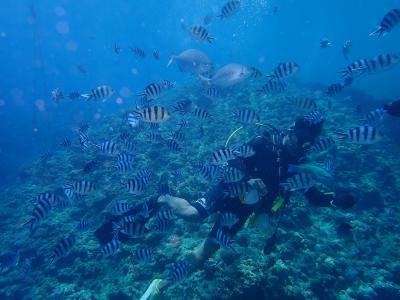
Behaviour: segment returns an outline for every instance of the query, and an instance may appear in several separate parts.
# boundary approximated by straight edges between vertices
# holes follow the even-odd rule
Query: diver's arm
[[[199,211],[186,200],[182,198],[176,197],[169,195],[163,195],[158,198],[158,202],[161,203],[165,203],[171,208],[174,210],[176,215],[181,218],[187,221],[196,222],[200,221],[202,219],[200,214]]]

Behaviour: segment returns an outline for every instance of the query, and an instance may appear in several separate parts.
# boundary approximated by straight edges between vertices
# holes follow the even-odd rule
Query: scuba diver
[[[165,205],[174,210],[176,216],[191,222],[200,222],[212,214],[219,212],[218,218],[207,238],[184,260],[175,264],[167,276],[162,279],[154,279],[142,297],[142,300],[150,299],[168,286],[182,279],[208,259],[221,247],[233,249],[232,244],[232,238],[244,225],[249,217],[253,214],[253,219],[257,221],[258,216],[272,216],[278,212],[289,199],[291,189],[285,188],[285,181],[293,175],[289,170],[289,165],[297,165],[302,162],[307,146],[313,145],[323,129],[323,118],[317,122],[313,122],[303,117],[296,120],[295,124],[283,134],[274,128],[255,138],[247,144],[255,151],[254,155],[229,161],[229,165],[239,168],[245,172],[246,176],[244,180],[251,187],[245,196],[233,196],[227,192],[227,183],[220,182],[203,196],[192,204],[185,199],[165,194],[151,200],[147,203],[150,213],[145,222],[154,215],[161,206]],[[306,187],[305,196],[312,205],[319,206],[333,206],[345,209],[352,207],[355,203],[354,197],[348,191],[343,191],[336,193],[324,193],[313,187]],[[111,221],[98,229],[95,234],[101,243],[109,242],[112,228]],[[264,252],[267,256],[271,251],[271,246],[277,241],[276,233],[282,217],[281,211],[273,236],[266,240]],[[141,208],[134,208],[136,213]]]

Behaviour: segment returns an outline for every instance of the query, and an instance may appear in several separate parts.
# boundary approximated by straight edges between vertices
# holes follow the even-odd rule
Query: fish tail
[[[378,29],[369,34],[369,36],[373,36],[378,35],[378,39],[380,38],[386,34],[385,30],[381,27],[378,28]]]
[[[21,224],[21,227],[25,227],[29,225],[30,227],[30,229],[31,233],[34,229],[34,226],[36,222],[36,220],[37,219],[33,218],[31,219],[30,219],[27,221]]]
[[[211,37],[207,37],[207,41],[211,44],[213,44],[213,43],[215,40],[215,38]]]

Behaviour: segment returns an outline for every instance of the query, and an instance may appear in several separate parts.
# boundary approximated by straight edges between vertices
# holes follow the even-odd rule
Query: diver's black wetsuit
[[[274,151],[273,146],[267,137],[263,136],[259,136],[248,144],[257,152],[252,156],[243,160],[242,169],[248,176],[245,180],[258,178],[262,180],[266,187],[268,192],[266,196],[261,199],[255,205],[243,204],[238,197],[229,197],[224,191],[225,190],[223,182],[213,188],[202,198],[196,201],[193,206],[197,209],[200,215],[204,218],[213,213],[218,211],[222,213],[227,212],[234,213],[240,220],[229,230],[225,230],[232,236],[238,232],[252,213],[270,213],[273,202],[280,194],[284,195],[284,191],[279,184],[283,182],[290,176],[287,172],[288,164],[297,164],[300,157],[296,157],[291,155],[285,150]],[[210,235],[215,235],[216,231],[219,227],[219,217]],[[278,175],[281,171],[281,176]]]
[[[400,99],[389,104],[385,104],[383,108],[391,115],[393,116],[400,117]]]

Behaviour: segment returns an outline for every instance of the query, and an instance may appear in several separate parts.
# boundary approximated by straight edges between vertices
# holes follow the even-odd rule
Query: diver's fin
[[[141,297],[140,300],[149,300],[156,299],[154,298],[160,293],[159,286],[162,281],[162,279],[154,279],[149,286],[146,291]]]

